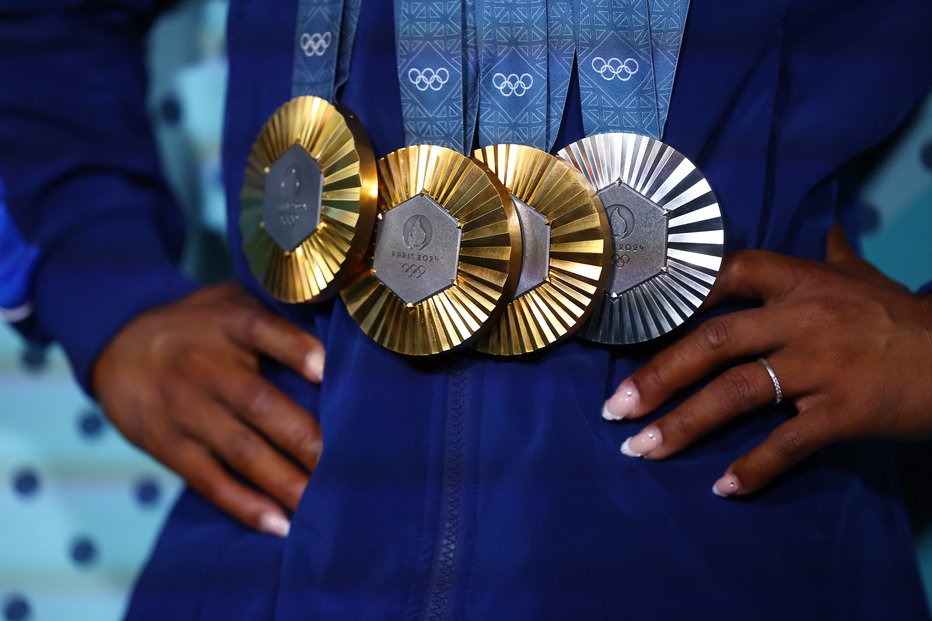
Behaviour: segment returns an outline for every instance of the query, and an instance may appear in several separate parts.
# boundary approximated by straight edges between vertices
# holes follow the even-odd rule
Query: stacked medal
[[[353,3],[331,2],[318,7],[308,0],[299,0],[296,26],[291,100],[279,107],[262,127],[249,155],[241,196],[240,227],[245,253],[254,277],[274,298],[287,303],[318,302],[333,297],[354,273],[370,242],[376,209],[377,176],[371,144],[361,123],[352,112],[331,103],[337,88],[346,81],[355,29]]]
[[[417,25],[417,1],[399,0],[396,6],[397,63],[407,146],[374,162],[367,137],[353,114],[308,91],[332,94],[348,68],[348,58],[321,60],[331,43],[321,36],[311,54],[305,53],[311,25],[298,21],[294,99],[281,107],[265,125],[252,150],[241,196],[243,241],[254,275],[273,296],[285,302],[318,302],[339,290],[348,310],[364,332],[381,345],[404,355],[431,355],[469,347],[493,356],[514,356],[542,350],[575,333],[588,340],[609,345],[637,343],[663,335],[685,322],[702,304],[717,276],[724,241],[720,208],[708,182],[687,158],[658,139],[666,118],[686,6],[675,0],[674,20],[642,21],[652,32],[646,37],[620,23],[599,33],[591,13],[612,0],[580,0],[577,13],[548,0],[530,0],[532,12],[504,0],[479,0],[473,9],[451,0],[436,3],[453,27],[440,53]],[[584,126],[589,136],[550,156],[560,129],[573,62],[578,62]],[[629,8],[647,7],[649,0],[634,0]],[[343,14],[343,34],[354,31]],[[476,134],[482,147],[470,152]]]

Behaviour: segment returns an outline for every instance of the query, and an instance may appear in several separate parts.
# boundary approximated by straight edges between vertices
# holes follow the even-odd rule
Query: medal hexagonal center
[[[546,281],[549,271],[549,258],[551,227],[543,215],[516,197],[512,195],[512,200],[515,206],[520,222],[522,241],[522,259],[519,280],[514,298],[516,299]]]
[[[382,215],[378,226],[373,263],[374,275],[406,303],[416,304],[442,291],[453,284],[456,278],[462,232],[456,219],[427,194],[420,194],[405,201]]]
[[[619,294],[660,273],[666,264],[666,247],[668,219],[663,209],[620,181],[598,192],[611,226],[612,252],[610,263],[611,273],[606,285],[607,292],[614,294]]]
[[[281,157],[271,164],[265,178],[265,185],[263,201],[263,219],[265,230],[282,249],[290,253],[315,231],[320,222],[322,193],[324,179],[320,165],[299,145],[295,143]]]

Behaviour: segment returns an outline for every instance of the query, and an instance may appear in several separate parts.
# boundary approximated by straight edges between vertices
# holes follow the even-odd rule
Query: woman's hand
[[[837,226],[830,233],[826,263],[807,261],[762,251],[742,251],[727,256],[709,302],[713,305],[729,297],[760,299],[763,306],[712,318],[658,355],[622,383],[606,404],[602,414],[607,420],[636,419],[648,415],[677,393],[724,368],[706,387],[626,441],[620,450],[627,455],[655,460],[668,458],[719,426],[774,402],[777,387],[758,357],[770,362],[782,389],[783,399],[793,402],[799,414],[777,427],[767,439],[732,464],[712,488],[720,497],[755,492],[808,455],[834,441],[864,437],[917,438],[932,435],[932,300],[914,295],[855,255]]]
[[[111,422],[132,442],[178,473],[198,492],[246,525],[284,537],[291,525],[282,506],[294,511],[320,455],[323,440],[316,420],[259,374],[259,357],[264,355],[283,363],[316,384],[323,376],[324,348],[318,340],[271,312],[237,286],[223,285],[201,290],[173,304],[144,313],[121,330],[96,361],[92,379],[94,390]],[[255,489],[238,481],[227,469],[231,469],[252,483]]]

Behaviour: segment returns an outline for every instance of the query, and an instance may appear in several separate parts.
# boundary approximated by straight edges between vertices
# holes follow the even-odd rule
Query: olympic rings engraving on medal
[[[303,33],[300,38],[300,46],[306,57],[319,56],[323,56],[326,51],[329,47],[332,41],[332,34],[328,31],[323,33]]]
[[[617,57],[612,57],[607,60],[601,57],[594,57],[591,62],[592,69],[608,82],[614,79],[622,81],[627,81],[637,73],[639,69],[639,63],[633,58],[628,58],[623,61]]]
[[[493,87],[497,89],[503,97],[509,97],[513,95],[517,97],[523,97],[532,87],[534,83],[533,77],[528,73],[524,73],[519,76],[515,73],[505,74],[498,72],[493,75],[492,80]]]
[[[429,89],[435,91],[440,91],[446,85],[450,78],[449,70],[442,67],[438,69],[426,68],[422,69],[414,68],[409,69],[408,74],[409,81],[420,91],[425,92]]]
[[[402,272],[406,274],[408,278],[419,278],[425,273],[427,269],[425,265],[421,264],[413,263],[404,263],[402,266]]]
[[[626,254],[618,255],[620,254],[613,254],[611,258],[611,263],[613,267],[618,268],[623,267],[630,262],[630,256]]]

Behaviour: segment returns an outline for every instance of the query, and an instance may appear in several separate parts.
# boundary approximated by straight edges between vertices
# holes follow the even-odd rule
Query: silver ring
[[[763,365],[770,377],[773,383],[775,391],[775,399],[774,404],[779,405],[783,399],[783,393],[781,385],[773,368],[767,360],[762,357],[757,360]]]

